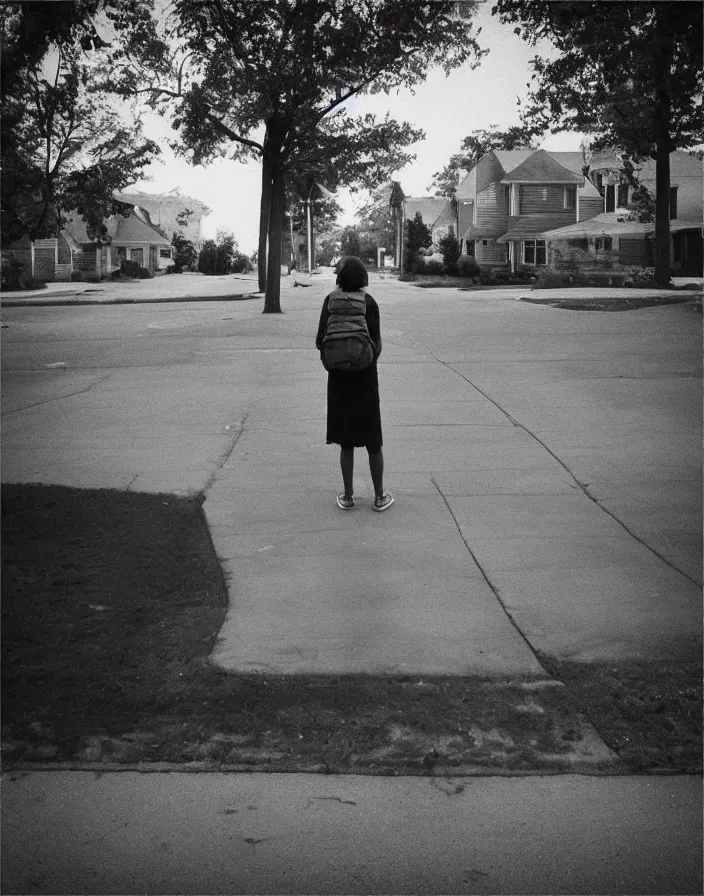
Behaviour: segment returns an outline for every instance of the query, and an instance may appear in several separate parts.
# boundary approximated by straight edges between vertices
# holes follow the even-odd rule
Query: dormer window
[[[572,210],[576,209],[576,187],[572,186],[568,186],[564,188],[564,209]]]

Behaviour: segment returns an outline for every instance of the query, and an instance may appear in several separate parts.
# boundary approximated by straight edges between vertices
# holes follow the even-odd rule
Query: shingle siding
[[[476,227],[482,229],[482,235],[489,237],[497,237],[506,231],[508,219],[508,201],[506,188],[497,183],[493,183],[482,192],[478,194],[477,199]]]
[[[579,221],[590,219],[603,212],[603,199],[600,197],[589,197],[587,198],[580,198],[579,205]]]
[[[521,184],[519,190],[519,215],[552,214],[561,216],[565,223],[573,223],[576,213],[574,209],[565,209],[565,188],[560,185]]]

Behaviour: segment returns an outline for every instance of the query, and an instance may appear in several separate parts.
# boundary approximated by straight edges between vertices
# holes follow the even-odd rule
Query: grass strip
[[[453,677],[425,677],[237,675],[215,668],[207,661],[226,611],[226,588],[198,499],[34,485],[7,485],[2,492],[3,552],[2,652],[3,661],[2,752],[6,766],[33,763],[200,763],[210,767],[376,774],[542,773],[580,770],[611,772],[695,772],[701,770],[701,677],[699,667],[658,664],[573,664],[543,660],[562,687],[539,680],[517,681]]]
[[[564,310],[587,311],[616,312],[634,310],[665,305],[679,304],[691,301],[691,297],[686,295],[670,296],[601,297],[597,296],[586,298],[542,298],[522,297],[521,301],[534,304],[546,305]]]

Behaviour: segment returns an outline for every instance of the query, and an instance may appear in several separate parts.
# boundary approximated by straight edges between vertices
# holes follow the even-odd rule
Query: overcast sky
[[[406,120],[425,131],[426,139],[411,148],[417,159],[395,175],[407,196],[431,195],[430,186],[434,173],[442,169],[452,154],[459,152],[462,139],[472,131],[496,125],[502,129],[519,123],[517,98],[526,94],[530,75],[529,60],[538,52],[546,56],[550,51],[549,44],[534,49],[514,35],[512,26],[503,26],[491,16],[491,1],[482,5],[476,20],[482,28],[478,43],[490,51],[477,69],[460,68],[446,78],[442,70],[431,70],[424,84],[418,86],[413,94],[408,90],[356,98],[347,106],[353,115],[370,112],[380,117],[388,113],[399,121]],[[257,162],[242,164],[221,158],[207,167],[193,166],[175,157],[164,143],[164,138],[172,139],[174,134],[165,120],[155,115],[144,121],[148,135],[162,141],[162,159],[149,167],[149,179],[135,185],[146,192],[163,193],[178,189],[205,202],[213,211],[204,221],[204,236],[214,236],[217,227],[233,231],[241,250],[250,255],[257,246],[261,168]],[[541,144],[544,148],[559,151],[579,150],[580,134],[547,135]],[[337,196],[346,211],[339,220],[340,224],[352,223],[358,198],[341,189]]]

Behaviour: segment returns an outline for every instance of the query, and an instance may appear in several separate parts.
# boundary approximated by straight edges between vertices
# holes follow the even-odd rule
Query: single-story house
[[[67,222],[64,231],[80,248],[81,252],[74,269],[105,275],[119,268],[123,260],[131,260],[153,272],[160,271],[173,262],[173,248],[170,241],[163,232],[152,223],[147,212],[135,206],[125,215],[113,215],[106,223],[111,242],[107,245],[100,245],[88,236],[84,222],[78,218]]]

